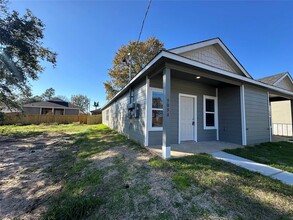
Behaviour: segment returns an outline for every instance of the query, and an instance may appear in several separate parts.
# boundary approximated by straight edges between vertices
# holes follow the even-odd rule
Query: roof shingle
[[[283,72],[283,73],[276,74],[271,76],[266,77],[256,80],[264,83],[265,83],[269,85],[273,85],[281,78],[285,75],[287,74],[287,72]]]

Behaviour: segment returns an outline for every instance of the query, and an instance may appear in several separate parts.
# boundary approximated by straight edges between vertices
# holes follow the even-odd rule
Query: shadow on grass
[[[88,158],[99,153],[118,146],[126,146],[140,149],[140,146],[129,140],[124,136],[112,130],[105,126],[102,125],[91,128],[79,133],[69,135],[74,141],[70,146],[69,144],[60,155],[60,161],[52,166],[51,171],[51,176],[55,178],[57,182],[62,181],[64,185],[62,192],[54,198],[47,212],[43,214],[44,219],[77,219],[84,218],[92,214],[94,210],[97,210],[103,202],[103,198],[97,197],[96,192],[99,187],[101,187],[101,179],[103,175],[103,171],[89,169],[89,165],[93,162],[87,159]],[[79,200],[84,202],[81,206],[80,204]]]
[[[261,175],[257,173],[253,173],[241,168],[226,162],[214,159],[211,155],[200,154],[199,155],[189,156],[183,158],[173,159],[167,161],[157,158],[150,162],[151,166],[166,172],[171,172],[173,182],[177,189],[181,191],[187,191],[191,185],[197,186],[198,193],[208,192],[214,202],[225,209],[224,212],[232,212],[237,215],[232,218],[254,219],[289,219],[293,217],[292,204],[293,187]],[[206,213],[202,212],[200,216]]]

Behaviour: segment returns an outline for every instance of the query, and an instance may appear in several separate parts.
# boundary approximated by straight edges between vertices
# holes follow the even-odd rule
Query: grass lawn
[[[43,171],[54,181],[63,185],[62,189],[47,202],[47,207],[42,215],[42,219],[193,219],[197,218],[210,219],[293,219],[293,187],[259,174],[253,173],[223,161],[217,160],[206,154],[195,155],[167,161],[151,154],[142,147],[103,125],[54,125],[50,126],[43,125],[39,126],[0,126],[0,134],[18,138],[29,135],[62,133],[64,136],[72,138],[73,143],[62,147],[58,161]]]
[[[226,152],[258,162],[266,164],[271,166],[277,168],[293,173],[293,143],[285,142],[267,142],[269,143],[264,143],[253,146],[249,146],[244,148],[240,148],[231,150],[225,150]]]

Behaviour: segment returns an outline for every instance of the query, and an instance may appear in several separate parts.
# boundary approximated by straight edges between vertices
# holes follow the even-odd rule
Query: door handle
[[[195,124],[194,120],[193,122],[192,120],[192,126],[196,125]]]

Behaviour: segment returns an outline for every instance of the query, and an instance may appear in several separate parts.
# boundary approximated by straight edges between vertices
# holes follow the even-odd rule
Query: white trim
[[[162,158],[165,159],[169,159],[171,156],[171,147],[169,146],[162,146]]]
[[[40,116],[42,113],[42,107],[40,107]]]
[[[246,126],[246,122],[245,105],[245,88],[243,84],[240,87],[240,97],[241,103],[240,101],[241,109],[241,117],[242,133],[242,145],[247,145],[247,141]]]
[[[223,70],[204,64],[194,60],[189,59],[174,53],[167,51],[161,51],[155,58],[136,75],[125,87],[121,90],[107,103],[101,108],[102,110],[106,107],[111,103],[112,103],[114,99],[126,90],[127,90],[130,85],[143,74],[144,74],[146,70],[147,70],[161,58],[164,57],[175,60],[179,62],[204,69],[221,74],[221,75],[229,77],[235,79],[243,81],[241,82],[246,82],[266,88],[291,96],[293,95],[293,92],[263,83],[250,78],[239,75]]]
[[[180,123],[181,117],[180,119],[180,114],[181,98],[182,96],[189,97],[193,98],[194,100],[194,131],[193,138],[194,136],[194,141],[197,142],[197,96],[193,95],[186,94],[182,93],[179,93],[178,111],[179,112],[178,119],[179,119],[178,122],[178,144],[182,143],[181,142],[181,136],[180,131],[181,131]]]
[[[239,62],[234,56],[223,43],[220,39],[216,38],[214,39],[213,39],[197,43],[190,45],[179,47],[180,48],[171,49],[170,52],[177,53],[182,53],[193,50],[216,44],[218,44],[224,51],[234,63],[241,71],[245,76],[251,78],[251,77],[249,74],[242,66]]]
[[[271,112],[271,106],[269,98],[270,97],[270,93],[268,91],[267,94],[268,97],[267,99],[268,101],[268,105],[269,119],[269,134],[270,142],[272,142],[272,127]]]
[[[286,90],[260,82],[253,79],[248,78],[243,76],[232,73],[229,72],[221,69],[218,69],[214,67],[186,58],[177,54],[173,54],[169,52],[165,51],[163,51],[163,56],[168,58],[173,59],[180,62],[208,70],[219,73],[220,74],[226,76],[246,82],[261,86],[275,91],[280,92],[287,95],[293,95],[293,92]]]
[[[203,95],[203,120],[204,118],[203,123],[203,128],[204,130],[208,130],[217,129],[218,131],[218,124],[217,120],[218,116],[218,104],[217,97],[213,96],[211,96]],[[209,126],[206,126],[206,113],[213,113],[211,112],[206,112],[206,99],[210,99],[214,100],[214,105],[215,103],[214,109],[215,111],[213,112],[214,116],[214,121],[215,125],[213,127]]]
[[[293,80],[292,79],[288,73],[286,73],[286,74],[276,81],[273,85],[275,85],[282,81],[285,77],[288,77],[293,85]]]
[[[148,91],[148,95],[147,104],[149,105],[148,112],[148,117],[147,115],[148,121],[148,131],[163,131],[163,126],[161,127],[152,127],[152,109],[153,111],[152,104],[152,93],[153,91],[158,92],[159,92],[163,93],[163,89],[151,87],[149,87]]]
[[[148,105],[149,89],[149,79],[146,75],[146,95],[145,110],[145,144],[144,142],[145,146],[148,146],[148,141],[149,143],[148,139],[149,135],[148,122],[149,115],[148,114]]]
[[[219,141],[219,131],[218,126],[219,124],[218,113],[217,114],[216,117],[215,121],[216,119],[217,129],[217,141]],[[218,88],[216,88],[216,96],[218,102]],[[217,107],[217,112],[218,112],[218,104],[217,102],[216,109]]]

